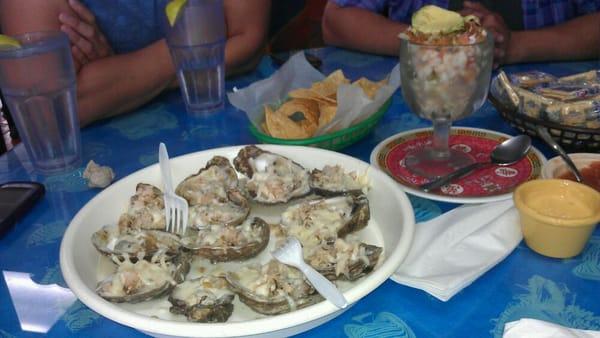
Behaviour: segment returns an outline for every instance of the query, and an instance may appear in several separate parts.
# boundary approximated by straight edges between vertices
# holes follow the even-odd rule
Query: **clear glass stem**
[[[446,159],[450,157],[449,144],[449,135],[452,122],[449,118],[437,118],[433,120],[433,142],[432,146],[433,150],[433,156],[437,159],[441,160]]]

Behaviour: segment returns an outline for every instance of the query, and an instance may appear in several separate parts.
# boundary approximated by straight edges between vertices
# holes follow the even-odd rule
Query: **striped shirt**
[[[523,25],[524,29],[535,29],[562,23],[576,17],[600,11],[600,0],[521,0],[521,4],[523,17]],[[356,7],[387,15],[390,19],[408,24],[413,13],[423,6],[432,4],[444,8],[448,8],[450,0],[330,0],[342,7]]]

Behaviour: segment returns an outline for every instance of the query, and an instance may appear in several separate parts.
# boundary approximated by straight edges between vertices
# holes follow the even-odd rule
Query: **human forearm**
[[[240,73],[253,69],[259,61],[263,53],[266,42],[268,31],[270,0],[225,0],[224,3],[226,19],[227,33],[227,43],[225,51],[225,59],[227,76]]]
[[[600,13],[596,13],[574,19],[563,24],[551,27],[535,30],[512,32],[508,52],[507,63],[513,63],[539,61],[584,59],[599,57],[600,51]]]
[[[322,23],[323,37],[327,44],[379,54],[383,54],[397,56],[399,52],[399,48],[400,44],[398,34],[407,28],[407,25],[393,21],[381,15],[359,8],[345,7],[340,7],[331,2],[327,3]]]
[[[163,91],[174,79],[174,70],[168,50],[163,39],[135,52],[103,58],[87,64],[79,71],[77,81],[78,103],[80,122],[82,126],[86,125],[96,120],[118,114],[135,108],[145,103]]]
[[[253,69],[258,63],[264,52],[265,38],[257,34],[249,33],[249,35],[245,35],[243,34],[229,37],[226,44],[225,53],[226,71],[228,76],[242,73]],[[255,46],[261,46],[260,48],[256,48]]]

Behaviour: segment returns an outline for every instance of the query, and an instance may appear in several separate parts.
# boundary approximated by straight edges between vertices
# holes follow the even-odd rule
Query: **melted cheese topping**
[[[136,194],[131,197],[129,207],[126,213],[128,222],[123,223],[124,226],[139,229],[162,229],[165,227],[164,206],[163,196],[159,189],[149,184],[139,184],[136,190]]]
[[[127,260],[123,262],[120,262],[116,273],[100,284],[100,293],[106,296],[112,297],[116,297],[128,295],[145,293],[163,286],[167,283],[176,284],[171,275],[172,271],[169,265],[163,262],[154,264],[144,260],[140,260],[134,264]]]
[[[224,203],[220,202],[209,204],[191,206],[189,209],[188,223],[193,226],[200,228],[211,225],[220,224],[226,225],[237,222],[245,217],[248,210],[232,202],[228,201]]]
[[[255,265],[242,267],[235,275],[240,285],[255,295],[262,298],[269,299],[281,297],[285,298],[292,308],[295,307],[294,296],[297,296],[298,290],[302,290],[305,284],[304,277],[300,271],[294,268],[285,265],[273,260],[262,266]]]
[[[257,201],[272,203],[281,202],[287,202],[290,198],[307,193],[310,189],[308,182],[309,176],[308,172],[294,163],[290,160],[274,154],[264,153],[249,161],[254,170],[253,176],[248,182],[246,186],[248,190],[255,193]]]
[[[328,165],[322,168],[321,174],[316,181],[319,188],[330,191],[341,191],[362,190],[364,191],[368,189],[368,177],[366,173],[360,174],[354,171],[352,172],[346,173],[344,169],[339,165],[332,166]]]
[[[212,225],[198,232],[198,236],[193,240],[196,245],[215,247],[231,247],[235,246],[239,247],[247,245],[253,242],[259,242],[261,239],[261,233],[252,227],[253,219],[249,219],[239,226]]]
[[[147,253],[152,253],[158,251],[176,251],[179,247],[179,241],[177,237],[168,233],[157,231],[149,231],[143,230],[129,231],[121,233],[118,227],[110,226],[105,226],[102,230],[101,240],[105,240],[105,243],[96,243],[100,246],[103,246],[109,252],[113,252],[119,254],[128,254],[134,256],[139,256],[143,257]]]
[[[185,302],[187,306],[191,307],[197,304],[210,305],[214,305],[218,299],[229,295],[233,295],[233,292],[229,291],[225,282],[218,278],[214,277],[202,277],[200,278],[183,282],[175,287],[171,295],[174,298]]]
[[[313,267],[321,269],[325,269],[331,266],[335,266],[335,276],[345,275],[348,276],[350,271],[350,267],[358,262],[362,262],[365,265],[369,265],[370,261],[366,253],[365,248],[357,238],[349,237],[346,239],[337,238],[332,246],[321,246],[308,248],[304,252],[305,260]]]
[[[337,237],[337,232],[350,220],[353,207],[353,198],[346,196],[325,199],[322,199],[300,203],[287,209],[282,215],[281,223],[285,227],[289,234],[297,237],[304,246],[310,247],[320,245],[323,241],[335,238]]]
[[[179,184],[176,190],[177,193],[188,200],[190,205],[205,205],[217,203],[227,199],[227,190],[237,187],[237,174],[231,168],[214,165],[203,170],[198,174],[187,178]]]

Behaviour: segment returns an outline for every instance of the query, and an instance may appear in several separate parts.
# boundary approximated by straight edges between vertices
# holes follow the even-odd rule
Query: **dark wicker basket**
[[[600,129],[592,129],[562,125],[557,123],[538,119],[519,113],[516,109],[508,106],[499,100],[490,92],[488,98],[504,119],[506,119],[510,124],[524,133],[537,137],[536,127],[540,125],[547,128],[554,139],[569,152],[585,152],[600,153]]]

